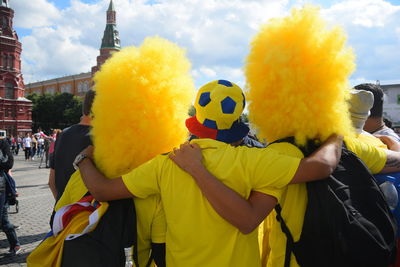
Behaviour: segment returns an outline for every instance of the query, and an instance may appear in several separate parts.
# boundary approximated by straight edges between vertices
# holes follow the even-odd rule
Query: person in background
[[[10,245],[9,253],[11,257],[21,252],[21,248],[20,243],[15,230],[15,226],[11,224],[8,217],[6,191],[6,185],[7,181],[6,176],[13,166],[14,160],[8,143],[5,139],[0,139],[0,209],[1,223],[1,227],[5,234]]]
[[[18,135],[16,139],[16,150],[15,152],[17,156],[19,152],[19,150],[23,147],[22,144],[22,139],[21,135]]]
[[[91,144],[90,135],[89,136],[91,117],[91,108],[95,95],[95,91],[89,90],[85,95],[82,107],[82,116],[80,122],[63,130],[57,138],[55,143],[53,155],[50,159],[50,163],[49,186],[56,201],[61,197],[68,182],[70,177],[75,170],[72,164],[77,154],[86,147]]]
[[[354,89],[359,90],[365,90],[370,92],[373,94],[374,98],[373,106],[370,110],[370,115],[365,123],[364,130],[374,135],[381,136],[388,136],[398,142],[400,142],[400,138],[395,132],[395,131],[387,126],[384,121],[383,114],[384,93],[380,85],[368,83],[363,83],[365,84],[360,84],[354,87]]]
[[[11,148],[11,153],[15,153],[17,142],[16,138],[12,135],[10,136]]]
[[[44,138],[43,136],[39,136],[38,139],[38,153],[37,151],[38,156],[42,158],[44,153]]]
[[[31,143],[31,159],[34,160],[34,156],[37,154],[38,148],[38,142],[34,134],[31,138],[32,142]]]
[[[32,140],[31,135],[30,133],[26,133],[26,135],[23,139],[22,141],[24,153],[25,153],[25,160],[29,160],[31,156],[31,146]]]

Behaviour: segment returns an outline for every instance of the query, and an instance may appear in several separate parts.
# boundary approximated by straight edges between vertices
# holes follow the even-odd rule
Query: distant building
[[[48,80],[31,83],[25,86],[25,90],[26,94],[34,93],[41,94],[48,93],[50,94],[67,92],[78,96],[82,96],[90,89],[92,81],[92,72],[84,73],[62,77]]]
[[[385,117],[391,121],[392,121],[394,127],[400,127],[400,84],[392,84],[388,85],[380,85],[385,93],[384,105],[383,107],[384,117]]]
[[[119,35],[116,25],[116,13],[113,2],[114,1],[110,0],[110,4],[106,13],[107,21],[104,32],[100,49],[100,54],[97,58],[97,65],[92,67],[91,71],[84,73],[57,78],[32,83],[25,85],[25,94],[35,93],[39,94],[50,93],[50,94],[67,92],[79,96],[83,96],[92,86],[92,78],[95,72],[99,70],[102,64],[110,57],[112,52],[121,50]]]
[[[17,35],[13,28],[13,23],[14,11],[9,7],[8,0],[1,0],[0,5],[0,129],[7,131],[7,134],[24,134],[31,131],[32,122],[31,118],[32,108],[32,102],[24,97],[24,86],[23,77],[21,71],[21,62],[20,58],[22,50],[22,47]]]

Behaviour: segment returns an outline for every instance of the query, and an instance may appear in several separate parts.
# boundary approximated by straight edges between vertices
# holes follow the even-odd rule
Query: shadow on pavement
[[[48,188],[48,184],[38,184],[36,185],[30,185],[18,186],[17,184],[17,188],[24,188],[37,187],[42,186],[46,188]]]
[[[0,265],[14,263],[25,263],[26,261],[26,257],[30,254],[32,249],[26,248],[24,248],[26,244],[30,244],[39,241],[41,241],[47,233],[43,233],[35,235],[20,236],[18,237],[20,241],[22,248],[22,252],[19,254],[15,256],[10,256],[9,254],[5,253],[1,254],[0,257]],[[8,251],[9,245],[7,239],[3,239],[5,240],[0,240],[0,248],[7,249]]]
[[[0,263],[1,265],[5,264],[18,263],[24,263],[26,262],[26,258],[30,253],[31,252],[26,252],[24,251],[19,254],[15,256],[11,256],[7,254],[1,255],[0,256]]]

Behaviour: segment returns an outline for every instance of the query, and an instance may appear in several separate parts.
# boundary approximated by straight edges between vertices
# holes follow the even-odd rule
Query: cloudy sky
[[[381,84],[400,83],[400,0],[254,0],[113,0],[117,13],[117,27],[120,33],[122,46],[139,45],[145,37],[157,35],[168,39],[185,48],[192,63],[192,73],[198,86],[208,81],[218,79],[227,79],[235,82],[242,86],[244,82],[242,67],[249,48],[249,42],[262,24],[272,17],[287,15],[291,7],[311,3],[321,6],[323,16],[332,24],[341,24],[347,32],[349,44],[353,47],[357,57],[357,68],[350,80],[353,85],[361,82],[381,80]],[[15,11],[14,26],[23,45],[22,69],[26,83],[89,71],[96,61],[106,21],[106,10],[111,0],[10,0],[10,5]]]

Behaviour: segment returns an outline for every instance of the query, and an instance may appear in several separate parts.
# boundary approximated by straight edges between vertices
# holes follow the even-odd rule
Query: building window
[[[89,81],[85,81],[83,82],[79,82],[78,85],[78,93],[84,93],[88,91],[89,89]]]
[[[84,84],[84,86],[83,91],[86,92],[88,91],[90,87],[89,86],[89,81],[85,81]]]
[[[77,90],[78,88],[77,92],[78,90],[78,93],[81,93],[82,92],[83,82],[78,82]]]
[[[14,107],[11,111],[12,120],[13,118],[15,121],[16,117],[16,111]]]
[[[71,93],[71,84],[64,84],[62,85],[61,86],[61,93]]]
[[[14,57],[15,56],[11,55],[9,57],[9,68],[12,69],[14,68]]]
[[[7,83],[5,89],[5,98],[8,99],[14,99],[14,88],[13,84],[9,83]]]
[[[46,93],[53,94],[55,93],[55,88],[53,87],[47,87],[46,89]]]
[[[3,28],[7,28],[8,24],[8,20],[7,17],[3,16],[2,19],[2,26]]]
[[[4,55],[3,53],[2,58],[3,69],[6,69],[7,67],[7,55]]]

